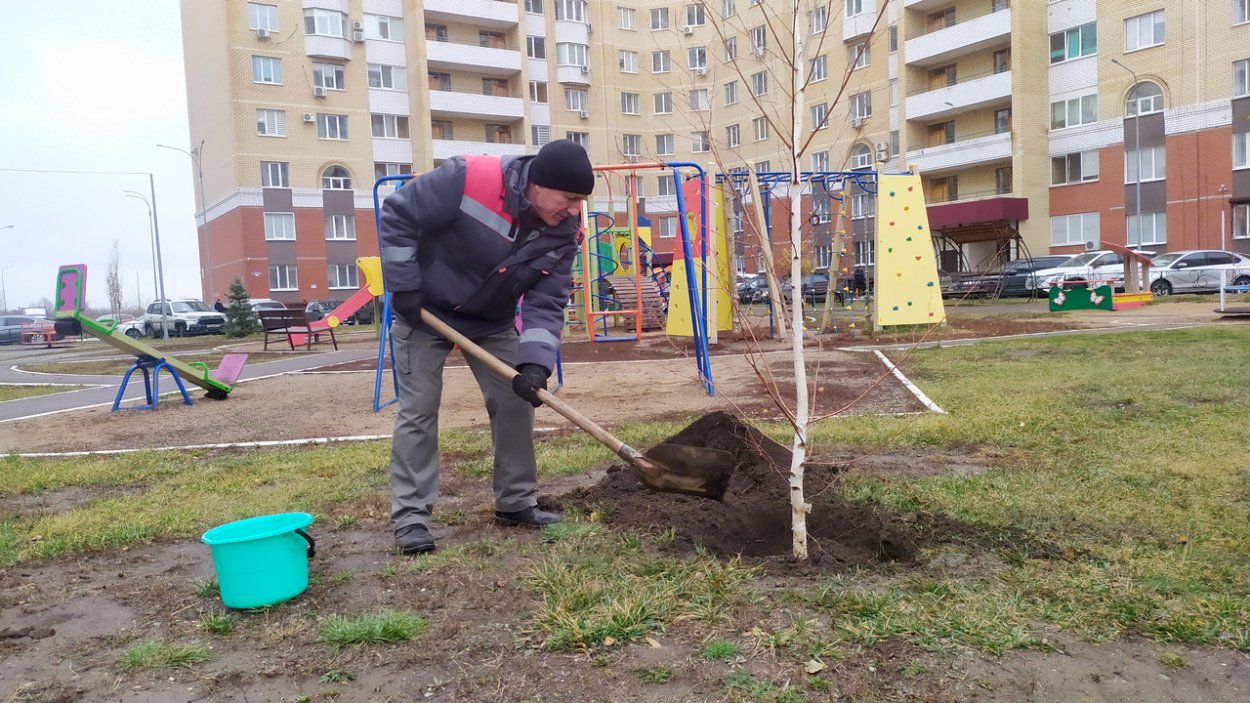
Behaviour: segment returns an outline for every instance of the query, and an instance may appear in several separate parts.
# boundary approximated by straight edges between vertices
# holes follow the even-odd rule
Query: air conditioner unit
[[[324,98],[326,95],[326,89],[321,86],[314,86],[313,91],[313,96]]]
[[[706,76],[708,72],[708,68],[704,67],[698,67],[694,69],[694,74],[698,76]]]
[[[267,41],[270,37],[270,30],[263,28],[259,28],[255,30],[258,40]]]
[[[852,116],[847,120],[852,128],[858,129],[863,127],[866,121],[865,118],[857,116]]]
[[[889,157],[889,149],[887,144],[883,142],[878,142],[876,145],[876,157],[878,161],[886,161]]]
[[[352,40],[357,43],[361,43],[365,40],[365,36],[363,31],[359,30],[354,30],[352,33]]]
[[[580,70],[583,75],[588,74],[590,71],[590,67],[587,65],[582,65],[581,67],[580,65]]]
[[[363,25],[361,21],[353,21],[352,25],[352,29],[356,31],[363,31]]]
[[[589,118],[589,112],[585,110],[581,110],[579,114],[579,117],[584,120]]]
[[[1096,251],[1098,248],[1098,243],[1093,241],[1084,241],[1084,250],[1088,252]]]
[[[587,25],[587,33],[593,33],[593,26],[592,24],[588,22]]]
[[[257,126],[258,134],[263,135],[267,134],[267,128],[265,120],[257,120]]]
[[[303,121],[306,123],[312,123],[316,121],[315,114],[313,113],[303,113]]]
[[[750,55],[758,58],[762,58],[764,54],[764,48],[752,45],[749,50]]]
[[[688,36],[693,34],[694,30],[692,26],[686,26],[682,28],[683,34]]]
[[[637,164],[639,161],[639,156],[635,155],[627,155],[624,160],[625,163],[630,164]]]

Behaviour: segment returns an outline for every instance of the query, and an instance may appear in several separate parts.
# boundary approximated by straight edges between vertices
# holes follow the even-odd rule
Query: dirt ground
[[[516,579],[467,565],[440,571],[436,579],[420,573],[388,573],[404,559],[392,554],[384,489],[359,504],[331,506],[312,528],[319,541],[309,590],[293,601],[262,611],[236,613],[236,631],[225,637],[207,636],[198,625],[203,614],[226,612],[217,598],[197,596],[195,585],[214,576],[205,546],[189,540],[69,557],[0,572],[0,701],[95,702],[242,701],[500,701],[726,701],[722,677],[734,668],[803,691],[803,674],[788,655],[758,648],[734,665],[704,661],[695,633],[682,623],[644,643],[595,654],[556,654],[537,648],[526,624],[534,599]],[[1012,652],[995,659],[968,652],[939,657],[899,640],[826,661],[829,691],[805,691],[803,701],[1143,702],[1250,700],[1250,660],[1237,652],[1136,642],[1089,644],[1054,634],[1055,653]],[[760,587],[817,588],[828,571],[887,562],[904,570],[920,549],[906,515],[880,514],[840,502],[832,490],[819,495],[821,522],[812,525],[817,563],[808,571],[782,570],[788,510],[778,465],[786,457],[734,422],[711,415],[676,439],[728,449],[741,461],[724,504],[648,493],[622,465],[542,484],[542,501],[553,506],[612,506],[610,526],[637,529],[677,526],[676,550],[701,542],[718,554],[741,553],[767,568]],[[106,406],[0,425],[0,446],[32,451],[65,451],[390,434],[395,407],[372,413],[373,372],[342,369],[264,379],[242,384],[227,402],[197,400],[193,407],[164,402],[157,413],[109,413]],[[712,360],[717,396],[705,394],[684,351],[660,338],[646,346],[566,345],[564,398],[607,426],[642,417],[699,415],[725,409],[748,418],[775,415],[760,376],[788,384],[788,354],[767,344],[769,371],[756,371],[745,357],[719,352]],[[919,412],[922,406],[870,355],[834,348],[865,341],[856,334],[822,338],[812,366],[827,412],[850,404],[849,412]],[[495,527],[490,521],[489,480],[446,476],[435,535],[441,546],[501,544],[485,557],[505,567],[517,561],[508,544],[540,548],[538,534]],[[432,630],[411,644],[338,651],[312,642],[315,617],[380,607],[412,608],[430,616]],[[1002,456],[973,447],[960,454],[932,451],[878,454],[860,461],[832,455],[810,471],[811,487],[825,488],[845,471],[914,476],[979,472]],[[122,674],[114,665],[122,650],[138,637],[213,643],[215,659],[187,669]],[[444,427],[486,428],[481,401],[469,372],[453,359],[446,378],[442,417]],[[56,512],[102,496],[79,490],[58,492],[0,505],[4,513]],[[1083,322],[1046,320],[1031,323],[992,319],[950,337],[1082,327]],[[666,684],[642,683],[637,670],[663,664],[676,673]],[[1188,666],[1173,670],[1159,661],[1165,649],[1183,654]],[[544,408],[537,425],[565,428],[564,420]],[[327,672],[350,671],[354,679],[335,683]],[[746,642],[750,633],[731,627],[726,636]],[[928,673],[919,677],[906,672],[919,661]]]

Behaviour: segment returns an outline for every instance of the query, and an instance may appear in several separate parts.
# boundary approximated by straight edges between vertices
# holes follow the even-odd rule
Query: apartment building
[[[781,136],[790,130],[789,36],[790,3],[777,0],[707,0],[703,2],[544,0],[264,0],[237,2],[182,0],[192,142],[203,143],[200,245],[206,297],[221,297],[234,277],[243,277],[253,295],[289,301],[343,297],[358,284],[354,258],[376,253],[372,186],[378,177],[428,170],[453,154],[530,154],[552,137],[583,143],[595,163],[689,162],[715,173],[748,167],[763,173],[790,171]],[[799,168],[813,172],[920,168],[943,269],[976,269],[1008,255],[1076,252],[1105,240],[1159,250],[1222,246],[1250,251],[1249,96],[1250,0],[1037,0],[812,0],[797,19],[808,83],[803,110],[805,148]],[[814,268],[873,263],[874,202],[864,183],[848,178],[836,201],[817,183],[799,193]],[[677,240],[676,185],[668,171],[644,170],[637,181],[661,251]],[[738,268],[757,270],[760,246],[747,234],[755,211],[748,202],[731,214]],[[776,183],[770,209],[774,242],[788,239],[788,185]],[[622,212],[623,176],[607,175],[596,192],[595,209]]]

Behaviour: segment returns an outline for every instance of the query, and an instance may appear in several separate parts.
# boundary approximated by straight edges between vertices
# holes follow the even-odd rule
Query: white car
[[[1240,254],[1217,250],[1187,250],[1160,254],[1152,259],[1150,292],[1160,297],[1182,292],[1217,292],[1224,281],[1233,285],[1250,285],[1250,258]]]
[[[137,339],[143,336],[144,330],[142,321],[135,319],[128,319],[116,323],[116,329],[121,331],[127,336],[133,339]],[[113,325],[117,318],[110,316],[106,316],[96,319],[100,324],[107,326]]]
[[[1116,287],[1123,287],[1124,269],[1123,257],[1115,251],[1098,250],[1077,255],[1063,266],[1036,271],[1029,279],[1028,288],[1040,291],[1044,294],[1051,286],[1058,285],[1065,281],[1098,281],[1111,280]],[[1138,251],[1138,253],[1153,256],[1154,252]]]

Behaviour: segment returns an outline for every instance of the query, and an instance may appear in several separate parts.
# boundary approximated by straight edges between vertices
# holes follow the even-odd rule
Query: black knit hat
[[[587,152],[583,147],[569,140],[554,140],[542,147],[530,163],[528,182],[555,190],[589,196],[594,190],[594,175]]]

